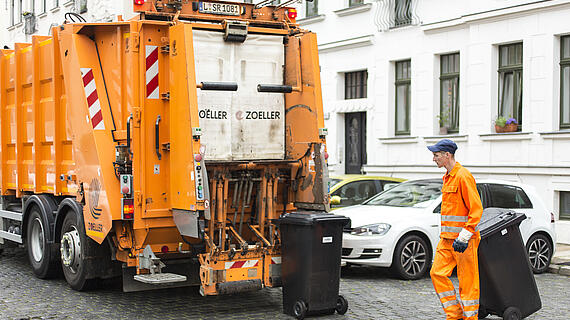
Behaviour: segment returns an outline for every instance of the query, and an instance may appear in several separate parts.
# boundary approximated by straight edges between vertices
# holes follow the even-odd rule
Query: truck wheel
[[[391,268],[392,272],[396,274],[399,277],[405,280],[414,280],[419,279],[425,275],[431,262],[431,257],[429,254],[428,244],[420,237],[416,235],[408,235],[398,242],[394,252]]]
[[[503,315],[503,319],[506,320],[519,320],[523,318],[519,309],[514,307],[509,307],[504,311]]]
[[[86,244],[88,239],[86,237],[83,224],[78,223],[77,213],[70,211],[65,216],[62,226],[60,246],[62,266],[63,272],[67,282],[74,290],[81,291],[88,289],[93,283],[93,279],[87,279],[88,271],[90,262],[83,257],[87,256],[86,252],[87,248]]]
[[[43,279],[52,277],[57,274],[59,265],[57,257],[58,257],[57,246],[48,243],[46,235],[48,226],[45,225],[38,208],[34,207],[31,211],[27,222],[26,237],[26,242],[28,257],[34,273],[38,278]]]
[[[339,295],[337,299],[336,305],[335,309],[338,314],[343,315],[347,312],[348,308],[348,301],[341,295]]]
[[[293,308],[293,313],[296,319],[304,319],[306,315],[307,311],[307,307],[303,300],[297,300],[294,305]]]

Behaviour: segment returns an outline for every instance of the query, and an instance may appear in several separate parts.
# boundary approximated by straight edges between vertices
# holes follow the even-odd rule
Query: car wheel
[[[45,226],[44,221],[37,207],[31,209],[30,215],[27,221],[26,238],[26,244],[29,261],[34,273],[38,278],[43,279],[54,277],[57,273],[59,265],[58,262],[57,246],[48,243],[46,226]]]
[[[549,239],[545,235],[541,234],[535,234],[530,237],[527,243],[527,251],[529,259],[533,272],[538,274],[547,271],[549,266],[553,251],[552,246]]]
[[[425,275],[431,262],[431,256],[426,241],[417,235],[408,235],[399,241],[395,249],[391,269],[398,277],[407,280],[414,280],[419,279]]]

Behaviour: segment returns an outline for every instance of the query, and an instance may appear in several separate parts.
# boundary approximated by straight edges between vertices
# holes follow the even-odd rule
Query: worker
[[[474,178],[471,173],[455,160],[455,153],[457,146],[454,142],[448,139],[442,139],[434,145],[427,148],[433,153],[433,160],[439,168],[444,167],[447,171],[443,178],[441,214],[441,233],[430,275],[437,295],[442,305],[448,319],[464,319],[473,320],[478,319],[479,297],[478,247],[480,242],[480,234],[476,228],[481,218],[483,209]],[[459,291],[457,292],[449,278],[456,266],[459,283]]]

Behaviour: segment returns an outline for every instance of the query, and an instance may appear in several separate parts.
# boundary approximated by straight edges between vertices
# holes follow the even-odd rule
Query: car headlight
[[[387,233],[391,227],[391,225],[386,223],[377,223],[379,224],[375,224],[367,225],[351,229],[351,233],[353,235],[383,235]]]

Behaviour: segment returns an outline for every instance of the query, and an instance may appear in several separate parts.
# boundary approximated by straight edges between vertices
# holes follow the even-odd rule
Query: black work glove
[[[452,246],[455,252],[463,253],[466,250],[468,246],[468,242],[464,242],[459,240],[460,239],[455,239]]]

